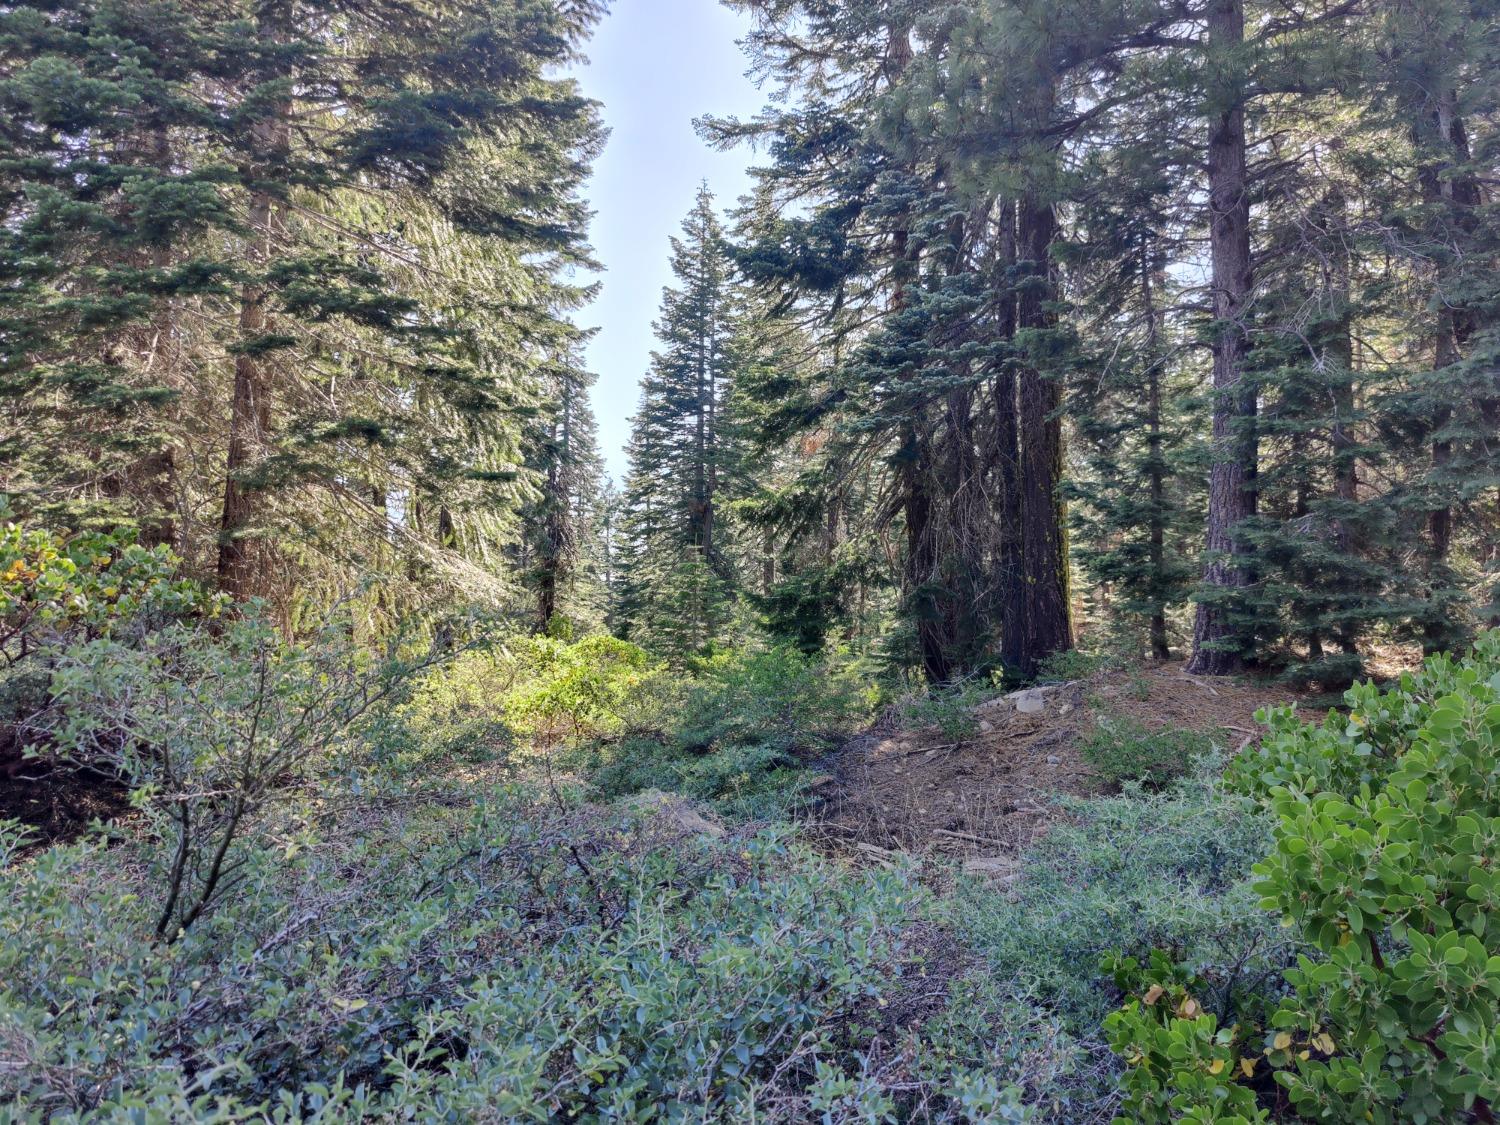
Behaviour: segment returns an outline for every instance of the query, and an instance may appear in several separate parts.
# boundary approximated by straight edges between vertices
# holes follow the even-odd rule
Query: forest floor
[[[878,862],[890,852],[961,859],[966,873],[1006,879],[1019,869],[1021,857],[1065,811],[1054,798],[1096,796],[1108,791],[1081,752],[1081,744],[1103,725],[1131,724],[1146,730],[1184,730],[1210,733],[1223,754],[1234,755],[1263,732],[1254,715],[1262,708],[1299,702],[1291,689],[1244,680],[1191,677],[1176,663],[1147,665],[1100,673],[1081,681],[1038,687],[987,700],[973,709],[973,733],[956,739],[937,725],[904,729],[890,720],[851,740],[826,762],[812,825],[827,846]]]
[[[81,836],[96,822],[109,823],[127,814],[131,809],[129,789],[121,780],[95,772],[78,770],[38,760],[24,759],[18,751],[10,754],[0,753],[0,820],[14,819],[32,831],[32,842],[18,854],[27,855],[56,843],[66,843]]]

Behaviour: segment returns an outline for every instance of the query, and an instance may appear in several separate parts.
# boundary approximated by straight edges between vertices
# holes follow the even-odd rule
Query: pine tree
[[[591,3],[480,2],[417,10],[399,5],[305,5],[289,0],[231,12],[188,5],[112,0],[8,9],[4,89],[11,142],[4,167],[4,308],[7,471],[0,483],[26,512],[63,522],[138,523],[238,596],[269,593],[290,613],[299,598],[341,597],[358,572],[403,557],[410,587],[448,594],[501,585],[491,566],[529,492],[521,421],[545,400],[547,364],[576,334],[563,318],[587,295],[561,272],[586,261],[584,208],[575,196],[599,137],[593,107],[548,69],[568,59],[599,10]]]
[[[535,627],[546,631],[559,619],[587,629],[601,626],[608,578],[600,569],[605,564],[601,505],[605,503],[602,459],[598,449],[596,422],[587,395],[594,378],[583,371],[576,357],[563,357],[548,374],[548,405],[531,428],[529,466],[539,480],[539,497],[521,512],[526,534],[516,561],[535,596]]]
[[[177,539],[173,448],[165,417],[176,392],[173,367],[181,332],[174,310],[179,303],[219,295],[233,276],[233,262],[217,251],[240,230],[235,204],[221,186],[228,172],[220,158],[199,159],[184,146],[222,153],[232,125],[205,102],[203,87],[210,74],[233,84],[248,66],[246,46],[230,32],[217,31],[191,3],[86,2],[11,6],[0,14],[0,107],[0,208],[0,390],[6,406],[0,437],[0,486],[30,516],[68,524],[139,525],[153,542]]]
[[[634,420],[621,526],[625,580],[616,616],[627,622],[628,634],[679,660],[708,647],[728,621],[738,579],[725,520],[725,492],[736,454],[724,419],[735,359],[734,304],[723,229],[706,186],[672,244],[672,270],[677,283],[665,291],[656,330],[659,344],[643,386],[640,408]]]

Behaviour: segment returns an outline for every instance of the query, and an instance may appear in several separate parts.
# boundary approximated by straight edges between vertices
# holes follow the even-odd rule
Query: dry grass
[[[1079,743],[1102,720],[1132,720],[1152,729],[1225,730],[1234,741],[1227,749],[1232,752],[1258,735],[1254,714],[1263,707],[1297,701],[1288,689],[1245,680],[1190,677],[1170,663],[1103,673],[1086,680],[1040,689],[1042,708],[1027,714],[1018,708],[1016,695],[989,700],[974,710],[980,726],[974,737],[954,743],[934,727],[867,734],[848,743],[836,757],[812,824],[827,844],[878,859],[879,850],[1000,861],[1023,853],[1059,814],[1054,796],[1097,794],[1102,787],[1079,752]],[[1005,863],[995,862],[994,873],[1004,875]]]

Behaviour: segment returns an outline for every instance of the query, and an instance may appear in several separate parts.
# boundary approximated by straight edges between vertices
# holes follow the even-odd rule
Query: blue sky
[[[587,190],[594,211],[592,242],[605,269],[599,300],[578,315],[582,325],[600,328],[588,351],[589,368],[599,376],[592,395],[608,470],[619,480],[625,471],[623,447],[653,343],[652,327],[663,288],[670,280],[668,240],[692,205],[699,182],[707,180],[722,207],[733,203],[749,184],[744,170],[752,155],[745,150],[717,154],[698,140],[691,123],[700,114],[751,115],[761,107],[762,95],[745,75],[747,64],[735,42],[746,31],[747,21],[711,0],[615,0],[589,48],[589,64],[577,72],[585,94],[603,103],[603,116],[612,133]]]

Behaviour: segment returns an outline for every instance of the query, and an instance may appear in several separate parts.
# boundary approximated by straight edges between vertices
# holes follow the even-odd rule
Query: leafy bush
[[[1131,998],[1122,1009],[1109,1016],[1104,1025],[1111,1047],[1124,1059],[1127,1068],[1121,1082],[1124,1095],[1118,1125],[1173,1125],[1178,1122],[1217,1123],[1221,1125],[1248,1125],[1269,1120],[1252,1091],[1234,1080],[1256,1074],[1255,1049],[1247,1049],[1241,1024],[1204,1010],[1198,998],[1209,986],[1161,950],[1155,950],[1144,968],[1134,957],[1107,957],[1103,965],[1113,974],[1117,987]]]
[[[573,643],[550,637],[533,637],[518,646],[515,684],[503,697],[504,714],[513,729],[539,746],[553,746],[566,739],[600,738],[643,724],[653,713],[652,683],[663,675],[641,648],[609,636],[595,635]]]
[[[847,1095],[866,1105],[910,1097],[861,1064],[865,1021],[899,985],[904,930],[917,897],[899,874],[857,875],[796,851],[774,836],[713,840],[682,833],[667,823],[575,806],[537,805],[524,791],[508,789],[465,810],[339,803],[308,808],[246,853],[241,893],[169,946],[156,945],[143,865],[92,843],[55,848],[0,874],[0,1108],[64,1120],[206,1120],[431,1118],[525,1120],[741,1120],[804,1121],[823,1111],[847,1120]],[[935,1120],[1018,1121],[1017,1093],[953,1060],[933,1067]],[[2,829],[0,855],[14,842],[11,829]]]
[[[1090,652],[1082,649],[1071,649],[1050,655],[1042,664],[1037,675],[1037,681],[1067,683],[1089,679],[1102,673],[1117,671],[1129,663],[1118,651],[1108,650]]]
[[[444,760],[497,761],[517,769],[525,765],[533,750],[552,754],[560,748],[625,736],[658,725],[676,691],[665,673],[637,647],[607,636],[593,636],[574,642],[559,636],[523,637],[472,648],[425,675],[399,709],[397,719],[382,736],[382,744],[407,772],[440,765]]]
[[[869,715],[870,695],[852,671],[788,649],[727,653],[707,661],[698,679],[689,685],[664,731],[593,747],[582,764],[601,794],[612,798],[650,789],[670,790],[712,803],[733,816],[764,820],[782,818],[803,798],[811,775],[806,768],[805,756],[829,749],[841,734]]]
[[[137,545],[128,534],[73,534],[26,528],[14,523],[0,524],[0,653],[6,665],[14,664],[40,647],[110,634],[123,623],[157,622],[200,612],[216,612],[221,604],[179,574],[179,562],[165,546],[149,549]]]
[[[603,798],[614,799],[650,790],[670,791],[713,804],[721,813],[748,820],[771,821],[782,819],[801,802],[813,775],[773,747],[759,744],[726,746],[708,753],[696,753],[673,743],[669,736],[628,738],[617,743],[592,748],[583,764],[594,787]]]
[[[1272,1059],[1291,1068],[1278,1075],[1300,1113],[1329,1121],[1451,1121],[1470,1111],[1486,1120],[1500,1101],[1500,755],[1500,633],[1490,633],[1465,660],[1437,657],[1387,691],[1363,684],[1347,693],[1348,716],[1332,715],[1318,727],[1300,724],[1286,711],[1271,716],[1273,735],[1239,764],[1237,776],[1249,790],[1261,794],[1278,816],[1273,854],[1255,869],[1266,909],[1275,909],[1318,951],[1286,975],[1296,994],[1274,1016]]]
[[[869,713],[870,699],[861,682],[845,667],[804,655],[789,647],[760,651],[738,651],[721,655],[706,663],[688,693],[672,730],[674,740],[683,750],[708,751],[724,747],[760,746],[782,756],[824,748]]]
[[[26,528],[14,523],[0,524],[0,773],[9,759],[19,760],[23,747],[40,735],[30,728],[31,720],[48,702],[53,663],[68,646],[105,637],[133,641],[170,622],[195,617],[216,617],[224,604],[179,575],[179,562],[164,546],[149,550],[136,544],[129,534],[68,533]]]
[[[1156,947],[1171,949],[1210,985],[1204,1006],[1226,1011],[1273,979],[1288,959],[1271,919],[1260,911],[1245,874],[1263,851],[1269,825],[1251,800],[1221,795],[1208,776],[1186,782],[1162,795],[1104,798],[1067,803],[1068,814],[1028,855],[1020,878],[1005,896],[981,880],[961,882],[951,909],[955,921],[999,974],[1015,979],[1020,993],[1042,998],[1076,1034],[1091,1034],[1117,1003],[1108,975],[1098,969],[1102,955],[1116,949],[1144,952]]]
[[[937,727],[944,739],[961,744],[979,734],[980,721],[974,710],[979,704],[995,696],[997,689],[991,683],[967,683],[960,686],[932,691],[902,703],[899,712],[903,726],[926,727]]]
[[[168,941],[198,921],[239,879],[244,851],[261,815],[272,802],[336,767],[338,754],[362,749],[362,724],[410,675],[442,654],[412,661],[391,654],[379,659],[349,645],[345,629],[334,626],[308,644],[288,645],[273,626],[253,612],[214,631],[186,624],[173,624],[128,643],[106,636],[68,649],[58,659],[51,678],[52,706],[40,722],[54,753],[83,766],[108,769],[130,780],[134,801],[166,847],[151,858],[152,895],[160,907],[153,934]]]
[[[1151,728],[1136,720],[1101,721],[1080,745],[1080,752],[1100,780],[1115,789],[1127,782],[1137,782],[1151,789],[1159,789],[1188,773],[1194,761],[1224,750],[1227,740],[1222,733],[1179,729]]]

